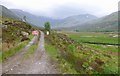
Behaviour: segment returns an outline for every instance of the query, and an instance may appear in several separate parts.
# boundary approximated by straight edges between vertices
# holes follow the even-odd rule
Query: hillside
[[[87,22],[84,24],[80,26],[72,27],[68,29],[72,29],[82,31],[118,31],[118,15],[119,17],[118,12],[115,12],[109,15],[95,20]]]
[[[97,17],[93,15],[87,14],[80,14],[82,15],[77,15],[68,17],[64,19],[63,19],[61,23],[57,23],[59,24],[56,26],[56,28],[61,27],[59,28],[64,27],[78,26],[79,24],[79,26],[87,22],[92,20],[97,19]]]
[[[15,39],[15,38],[20,38],[18,37],[21,31],[29,32],[31,30],[32,26],[28,24],[26,24],[26,23],[18,20],[15,20],[10,18],[2,17],[1,21],[2,20],[2,37],[3,37],[3,41],[6,41],[6,40],[11,38],[11,39],[14,38]],[[11,37],[13,37],[11,38]],[[10,41],[11,41],[11,40]]]
[[[63,19],[55,19],[47,17],[41,16],[37,16],[27,12],[17,9],[7,9],[6,7],[2,6],[1,6],[3,10],[2,11],[3,14],[1,15],[3,16],[16,19],[23,19],[24,16],[26,16],[26,21],[34,26],[41,27],[43,27],[44,23],[48,21],[49,22],[50,22],[52,28],[56,29],[65,30],[70,30],[85,31],[119,31],[117,30],[118,26],[118,12],[115,12],[109,15],[105,16],[101,18],[97,18],[96,16],[88,14],[84,14],[71,16],[68,17]]]
[[[31,32],[32,28],[32,26],[24,22],[17,20],[15,20],[11,18],[4,17],[0,17],[0,21],[2,25],[2,44],[3,42],[2,46],[7,48],[8,45],[8,49],[11,45],[15,45],[19,43],[20,43],[21,39],[22,39],[21,32],[23,31],[29,33]]]
[[[17,15],[16,13],[15,15],[15,13],[11,11],[7,8],[1,5],[0,4],[1,13],[0,11],[0,16],[2,16],[15,19],[20,19]]]
[[[17,9],[10,9],[11,11],[15,13],[21,18],[24,16],[26,16],[27,22],[37,26],[39,27],[43,27],[44,23],[48,21],[51,23],[52,28],[67,27],[75,26],[80,25],[86,22],[97,18],[98,17],[88,14],[78,15],[72,16],[62,19],[55,19],[47,17],[41,16],[37,16],[24,11]]]
[[[51,23],[52,27],[54,27],[54,25],[58,22],[60,22],[60,20],[50,18],[42,16],[37,16],[32,14],[28,12],[23,11],[18,9],[10,9],[11,11],[15,13],[21,18],[23,18],[23,16],[27,16],[26,17],[27,22],[37,26],[39,27],[43,27],[44,23],[48,21]]]

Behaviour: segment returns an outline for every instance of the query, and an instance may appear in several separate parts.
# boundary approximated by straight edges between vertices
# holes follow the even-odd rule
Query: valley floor
[[[105,48],[104,47],[103,49],[103,45],[94,45],[82,43],[78,43],[80,42],[74,41],[80,39],[81,35],[77,34],[77,35],[75,34],[71,35],[71,33],[67,36],[68,35],[57,33],[51,33],[51,35],[47,36],[45,36],[45,41],[44,38],[44,34],[45,33],[41,32],[41,35],[39,40],[39,36],[34,36],[34,37],[25,48],[24,48],[13,56],[11,57],[2,64],[2,70],[1,68],[2,74],[62,74],[100,74],[117,74],[118,72],[118,51],[116,46],[104,46]],[[110,43],[114,43],[116,42],[112,42]],[[70,35],[72,36],[70,37],[69,37]],[[77,39],[74,39],[75,37]],[[97,41],[100,39],[96,40]],[[98,36],[97,38],[99,38]],[[73,39],[71,39],[72,37]],[[102,36],[103,38],[103,35]]]

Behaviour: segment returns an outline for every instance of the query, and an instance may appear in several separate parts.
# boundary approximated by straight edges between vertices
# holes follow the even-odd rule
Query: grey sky
[[[37,15],[50,17],[55,18],[63,18],[74,15],[84,14],[88,13],[86,14],[92,14],[99,17],[107,15],[118,10],[118,3],[120,0],[2,0],[1,2],[0,0],[0,4],[1,4],[7,7],[7,8],[14,9],[20,9],[31,13]]]

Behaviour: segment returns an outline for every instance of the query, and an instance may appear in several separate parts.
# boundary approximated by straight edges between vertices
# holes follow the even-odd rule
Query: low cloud
[[[39,16],[46,16],[56,18],[64,18],[72,15],[87,14],[85,13],[90,14],[91,14],[95,15],[99,17],[106,15],[107,15],[118,10],[118,3],[120,0],[2,0],[1,3],[3,5],[7,7],[7,8],[14,9],[20,9],[31,13]]]

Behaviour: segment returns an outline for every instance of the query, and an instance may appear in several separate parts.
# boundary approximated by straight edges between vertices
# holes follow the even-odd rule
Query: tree
[[[23,19],[26,23],[26,16],[24,16]]]
[[[45,22],[44,27],[45,27],[45,31],[49,31],[50,33],[51,27],[49,22]]]

